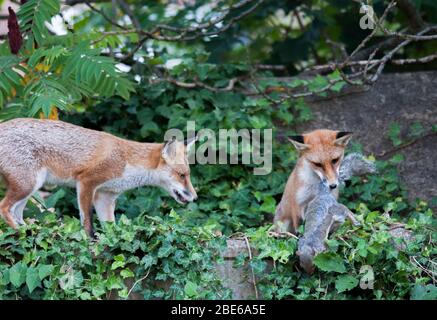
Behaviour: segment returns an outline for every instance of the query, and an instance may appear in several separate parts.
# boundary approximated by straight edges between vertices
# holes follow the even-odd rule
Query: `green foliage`
[[[209,227],[187,228],[182,218],[174,212],[167,218],[141,216],[131,221],[123,215],[116,225],[108,223],[99,232],[99,241],[90,244],[77,219],[67,217],[61,220],[54,214],[46,211],[40,221],[22,228],[17,235],[1,223],[0,240],[0,299],[74,299],[103,299],[114,298],[127,299],[133,294],[141,296],[146,299],[159,298],[170,299],[222,299],[229,298],[229,291],[221,286],[214,269],[215,264],[220,262],[219,254],[225,244],[224,238],[214,236]]]
[[[434,285],[428,284],[430,285],[417,285],[413,288],[411,300],[437,300],[437,287]]]
[[[13,95],[13,91],[15,86],[19,86],[21,81],[22,77],[18,71],[25,72],[25,70],[20,64],[20,59],[15,56],[11,55],[9,56],[0,56],[0,106],[2,106],[7,99]]]
[[[102,97],[110,97],[114,95],[118,95],[127,100],[129,98],[132,87],[131,83],[126,79],[120,76],[120,72],[117,71],[114,65],[114,61],[112,58],[100,56],[101,49],[89,49],[87,43],[82,42],[73,49],[65,62],[65,68],[62,73],[62,79],[66,80],[70,79],[74,81],[76,85],[80,85],[88,87],[90,91],[99,92]]]
[[[26,268],[26,278],[14,277],[14,284],[7,282],[8,298],[16,295],[34,298],[105,298],[110,290],[116,290],[120,298],[125,298],[131,287],[125,284],[124,279],[138,280],[150,273],[135,290],[147,298],[229,298],[228,291],[211,289],[221,285],[215,276],[210,279],[212,267],[218,256],[213,254],[214,249],[224,245],[224,238],[215,238],[212,234],[245,232],[258,253],[249,264],[260,278],[259,289],[263,296],[269,299],[295,298],[300,299],[376,299],[425,298],[433,294],[426,286],[431,283],[429,276],[410,260],[413,256],[422,265],[428,267],[435,251],[435,221],[425,203],[409,204],[395,167],[403,159],[396,155],[387,162],[377,162],[379,174],[368,176],[365,183],[360,178],[353,178],[349,187],[341,191],[341,201],[357,214],[364,226],[355,228],[346,223],[328,242],[330,250],[316,258],[316,274],[308,276],[299,269],[296,253],[297,241],[293,239],[272,239],[267,233],[274,211],[297,155],[290,144],[281,142],[274,129],[273,172],[266,176],[253,176],[252,165],[192,165],[192,181],[198,189],[199,200],[183,208],[157,188],[144,188],[123,194],[118,200],[117,211],[133,219],[120,218],[117,226],[105,226],[100,234],[100,241],[88,248],[77,220],[68,217],[68,212],[76,213],[76,195],[69,189],[60,189],[45,201],[39,200],[45,208],[56,207],[56,212],[64,214],[62,227],[52,224],[44,225],[45,219],[34,206],[25,214],[40,219],[39,223],[30,227],[35,232],[18,243],[31,252],[41,237],[47,242],[46,236],[59,233],[57,246],[49,242],[44,246],[57,248],[57,256],[41,260],[41,264],[52,266],[56,279],[52,284],[47,277],[41,280],[38,264],[32,265],[33,259],[27,259],[24,253],[16,259],[8,258],[3,266],[7,270],[22,261],[16,268]],[[288,101],[274,109],[265,97],[256,98],[236,92],[214,92],[206,89],[190,90],[165,82],[152,83],[143,80],[138,94],[126,102],[117,97],[106,100],[90,110],[72,114],[67,120],[92,128],[100,129],[139,141],[159,141],[168,127],[185,129],[186,120],[196,120],[196,129],[206,128],[275,128],[279,125],[292,126],[308,118],[309,110],[302,100]],[[213,65],[203,62],[202,57],[188,56],[183,63],[171,71],[171,76],[189,79],[201,77],[211,86],[222,87],[225,80],[245,73],[245,65]],[[406,250],[398,252],[387,233],[389,226],[398,221],[406,222],[407,229],[414,231],[415,240],[408,243]],[[361,266],[372,266],[375,277],[375,290],[364,290],[358,285],[365,275],[360,273]],[[277,80],[267,78],[261,86],[278,86]],[[172,283],[168,291],[154,281]],[[242,265],[247,261],[247,256],[241,256],[235,263]],[[308,84],[298,81],[287,85],[295,87]],[[276,267],[266,272],[273,261]],[[8,271],[4,271],[3,279],[8,279]],[[74,265],[70,271],[65,263]],[[193,261],[197,261],[197,267],[193,269]],[[212,243],[211,251],[205,249]],[[383,213],[391,214],[388,219]]]
[[[72,43],[68,47],[59,43],[65,36],[50,35],[45,23],[50,21],[51,17],[59,12],[60,7],[58,1],[48,0],[30,0],[20,7],[18,14],[20,25],[20,31],[26,36],[22,47],[18,55],[12,55],[9,51],[7,42],[0,43],[0,108],[3,108],[0,115],[2,119],[23,116],[34,116],[41,111],[48,117],[52,109],[68,110],[75,104],[82,104],[84,98],[104,98],[117,95],[127,99],[134,90],[134,85],[125,75],[117,70],[115,60],[111,57],[102,56],[102,48],[93,48],[92,43],[93,39],[89,35],[83,36],[77,35]]]
[[[270,238],[267,234],[267,228],[252,229],[246,232],[251,244],[258,253],[249,263],[258,277],[257,281],[262,297],[269,299],[281,299],[285,298],[302,299],[436,299],[436,293],[431,274],[435,263],[437,234],[436,221],[426,203],[418,203],[415,208],[410,208],[410,214],[406,217],[384,215],[382,211],[369,211],[363,203],[356,215],[363,226],[354,227],[347,222],[327,240],[328,251],[317,255],[315,259],[316,271],[310,276],[301,271],[298,265],[298,258],[295,253],[298,240],[291,238],[286,240]],[[402,222],[405,229],[412,233],[410,239],[395,238],[388,231]],[[248,261],[248,254],[243,254],[237,262],[240,266]],[[364,272],[363,268],[371,268],[372,274]],[[374,288],[360,284],[369,284],[370,279]]]
[[[271,219],[294,161],[297,155],[291,144],[280,141],[276,138],[276,124],[292,125],[309,117],[310,112],[303,100],[286,101],[274,109],[266,98],[253,98],[242,93],[233,91],[215,92],[205,89],[192,90],[175,86],[166,82],[150,83],[145,79],[140,85],[137,95],[127,103],[118,98],[110,99],[98,105],[91,111],[80,114],[75,114],[65,119],[86,127],[102,129],[120,136],[139,141],[162,141],[166,128],[178,128],[186,131],[186,121],[194,120],[196,124],[196,131],[206,128],[217,131],[221,128],[230,129],[258,128],[263,129],[273,128],[273,172],[265,176],[253,176],[254,165],[196,165],[192,167],[192,182],[198,189],[199,201],[188,205],[184,212],[191,222],[196,225],[212,222],[217,223],[222,232],[229,233],[260,225],[264,221]],[[182,63],[171,70],[171,76],[188,82],[193,78],[202,77],[207,84],[213,87],[226,87],[226,80],[247,73],[247,67],[239,64],[214,65],[204,62],[205,57],[199,54],[195,57],[190,55]],[[170,210],[165,204],[176,205],[158,190],[147,188],[121,196],[118,206],[123,212],[132,212],[133,216],[141,212],[146,212],[150,215],[159,215]],[[273,78],[266,79],[261,86],[278,85],[278,81]],[[279,85],[297,85],[281,81]]]
[[[42,44],[44,41],[44,39],[49,37],[49,32],[45,24],[46,22],[50,22],[52,16],[56,15],[60,10],[60,2],[56,0],[29,0],[21,6],[18,13],[18,17],[20,21],[21,31],[28,32],[26,31],[31,31],[33,36],[38,44]]]
[[[344,263],[340,256],[330,253],[322,253],[318,255],[314,258],[314,263],[320,270],[330,272],[344,273],[346,270]]]
[[[56,213],[44,210],[39,217],[39,221],[21,228],[17,234],[1,222],[0,241],[0,299],[26,298],[37,299],[125,299],[134,294],[147,299],[158,298],[169,299],[225,299],[231,297],[229,289],[225,289],[215,271],[216,264],[224,263],[220,254],[226,246],[226,237],[216,235],[217,224],[192,227],[180,209],[178,214],[173,209],[167,217],[140,216],[132,220],[123,215],[118,219],[117,224],[107,223],[98,230],[98,241],[90,243],[76,218],[67,217],[59,218]],[[327,240],[328,251],[317,256],[315,260],[316,272],[310,277],[298,267],[297,240],[293,238],[275,239],[268,234],[271,224],[246,230],[246,236],[252,248],[253,258],[249,260],[248,252],[242,252],[235,261],[235,267],[249,266],[257,277],[257,286],[262,297],[268,299],[436,299],[436,292],[430,276],[436,254],[436,221],[426,203],[420,202],[414,207],[410,207],[409,216],[387,215],[380,211],[371,211],[362,203],[356,215],[362,226],[354,227],[348,223],[344,225]],[[411,238],[407,240],[390,236],[389,231],[401,223],[411,234]],[[363,287],[361,283],[367,280],[372,282],[373,288]],[[363,267],[370,267],[373,274],[363,273]]]
[[[435,287],[427,271],[435,263],[435,219],[425,203],[410,204],[395,167],[403,160],[399,154],[384,162],[376,161],[380,173],[363,178],[353,178],[350,186],[341,191],[341,201],[357,214],[362,226],[356,228],[347,223],[326,242],[330,249],[316,258],[316,273],[310,277],[300,270],[296,254],[297,242],[294,238],[274,239],[267,232],[288,177],[298,155],[284,137],[297,133],[292,129],[311,118],[311,111],[303,99],[287,99],[279,104],[281,90],[295,89],[325,95],[324,88],[329,87],[328,92],[340,92],[345,85],[337,70],[329,75],[281,81],[271,72],[254,72],[252,63],[284,64],[290,74],[296,73],[313,62],[322,63],[332,58],[333,53],[324,40],[328,38],[343,45],[350,52],[368,33],[358,27],[358,4],[345,0],[308,2],[265,1],[258,10],[217,37],[202,37],[187,43],[165,43],[148,40],[142,48],[137,48],[138,35],[126,32],[115,34],[111,25],[96,12],[88,11],[75,18],[74,31],[61,36],[50,35],[44,24],[60,11],[58,2],[47,0],[29,0],[18,12],[21,30],[25,32],[24,45],[17,56],[11,55],[7,42],[0,43],[0,93],[1,119],[35,115],[42,111],[47,116],[53,107],[61,108],[64,120],[139,141],[161,141],[167,128],[185,129],[187,120],[196,120],[196,129],[245,128],[273,129],[273,171],[265,176],[253,176],[254,165],[192,165],[192,181],[198,192],[199,200],[183,208],[158,188],[144,188],[123,194],[117,201],[118,224],[105,224],[100,230],[98,243],[88,243],[77,219],[70,216],[77,214],[76,195],[71,189],[56,189],[48,199],[34,198],[43,208],[43,213],[34,202],[28,202],[27,218],[38,218],[37,222],[22,228],[17,236],[0,221],[0,299],[103,299],[112,297],[127,298],[130,291],[145,298],[220,299],[230,298],[230,291],[223,288],[214,271],[215,262],[222,263],[219,253],[225,246],[225,236],[240,232],[245,233],[256,253],[251,262],[245,254],[236,259],[236,266],[248,264],[259,278],[258,285],[262,296],[268,299],[436,299]],[[195,5],[183,7],[173,18],[166,13],[167,2],[142,3],[129,2],[135,12],[142,12],[139,21],[144,30],[151,30],[159,22],[181,27],[198,23],[195,12],[208,1],[196,1]],[[425,130],[420,123],[406,129],[393,123],[387,135],[396,147],[404,143],[403,133],[408,131],[408,138],[420,137]],[[414,236],[410,242],[400,243],[388,234],[389,227],[401,221]],[[140,59],[144,62],[129,61],[133,70],[126,76],[116,70],[116,60],[110,56],[113,52]],[[297,8],[305,14],[304,27],[296,27],[277,18],[279,9],[292,16]],[[430,20],[437,17],[437,7],[433,1],[414,2]],[[405,57],[435,51],[430,42],[404,52]],[[361,280],[372,280],[372,273],[362,273],[362,266],[372,266],[375,279],[374,290],[360,288]],[[396,27],[403,16],[397,10],[387,18],[389,27]],[[194,84],[199,82],[214,89],[198,86],[193,89],[181,87],[165,79]],[[129,96],[134,87],[129,79],[135,75],[139,78],[137,95]],[[112,12],[112,2],[99,4],[100,10]],[[373,1],[378,15],[384,9],[383,1]],[[237,79],[234,90],[225,90],[230,79]],[[177,57],[181,62],[170,69],[165,66]],[[259,78],[258,88],[252,88],[250,77]],[[255,89],[270,93],[267,97],[257,94]]]

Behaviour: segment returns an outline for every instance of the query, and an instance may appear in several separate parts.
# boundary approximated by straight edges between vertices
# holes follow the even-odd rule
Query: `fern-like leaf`
[[[46,22],[50,22],[51,18],[55,15],[60,11],[60,2],[56,0],[29,0],[21,6],[17,14],[19,19],[20,29],[24,32],[31,31],[35,40],[39,44],[43,43],[44,39],[48,38],[49,34],[48,30],[45,24]]]
[[[48,66],[57,66],[59,58],[65,57],[68,53],[68,49],[58,45],[50,48],[40,48],[34,51],[32,55],[30,56],[28,61],[28,65],[33,68],[38,64],[42,62],[43,63]]]
[[[0,108],[4,106],[6,100],[14,95],[14,90],[22,85],[21,81],[23,76],[27,71],[24,67],[20,65],[20,58],[14,55],[10,55],[8,56],[0,56]]]
[[[133,83],[127,79],[123,73],[117,71],[116,66],[116,61],[109,57],[100,56],[101,49],[91,49],[84,42],[78,45],[67,59],[65,63],[65,68],[62,73],[64,79],[71,79],[77,83],[85,83],[96,93],[105,97],[110,97],[114,95],[119,95],[125,99],[129,98],[130,92],[134,91]]]
[[[33,116],[41,110],[47,118],[54,106],[61,110],[66,110],[71,102],[70,95],[67,89],[58,81],[59,79],[46,77],[48,78],[43,78],[26,87],[25,92],[25,99],[30,109],[29,116]]]

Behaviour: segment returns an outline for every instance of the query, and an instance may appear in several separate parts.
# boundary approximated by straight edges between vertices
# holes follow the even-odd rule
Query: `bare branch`
[[[398,59],[394,59],[387,62],[395,65],[406,65],[411,64],[428,63],[432,61],[437,59],[437,53],[418,58]],[[319,65],[306,69],[309,71],[315,71],[318,73],[322,73],[331,72],[335,71],[339,66],[335,63],[327,63],[329,64]],[[383,59],[371,59],[369,60],[364,60],[352,61],[347,64],[346,67],[361,66],[365,67],[366,65],[373,64],[379,64]]]
[[[401,144],[392,149],[385,151],[381,152],[378,156],[378,158],[386,158],[387,156],[391,156],[391,155],[419,142],[430,137],[437,136],[437,132],[432,131],[424,134],[416,138]]]
[[[125,1],[121,0],[116,0],[123,12],[129,17],[132,22],[132,23],[136,29],[141,29],[141,24],[140,24],[138,19],[135,16],[129,5]]]
[[[105,3],[110,1],[108,0],[94,0],[90,1],[84,0],[66,0],[65,3],[65,5],[73,6],[77,4],[83,4],[87,2],[100,3]]]
[[[138,42],[143,42],[147,39],[151,39],[163,41],[188,41],[195,40],[201,37],[215,36],[226,31],[238,21],[255,11],[255,10],[264,0],[243,0],[238,3],[229,7],[229,10],[225,10],[225,13],[214,19],[212,19],[208,22],[194,26],[181,28],[164,25],[158,25],[150,31],[135,28],[126,30],[103,32],[101,39],[94,41],[97,42],[103,40],[106,36],[130,34],[136,33],[141,36],[140,41]],[[228,23],[221,27],[210,31],[205,31],[224,21],[230,13],[232,9],[239,8],[254,1],[256,3],[238,15],[230,19]],[[179,33],[175,35],[165,34],[164,30],[171,33]]]
[[[278,71],[287,72],[287,70],[286,66],[282,65],[271,65],[261,64],[258,64],[254,65],[254,67],[259,70],[267,70]]]
[[[399,51],[401,49],[413,41],[417,41],[416,38],[408,38],[408,39],[404,41],[396,47],[393,49],[382,58],[378,68],[376,72],[372,78],[369,80],[373,83],[376,82],[379,76],[382,72],[387,62],[392,59],[393,55]],[[437,26],[433,26],[425,29],[418,33],[415,37],[423,37],[423,33],[424,35],[430,31],[437,30]],[[436,38],[437,40],[437,36],[436,34]]]
[[[91,4],[90,1],[85,1],[85,4],[93,11],[101,15],[106,21],[115,26],[121,29],[125,30],[127,29],[126,27],[121,25],[114,21],[105,14],[102,10],[98,9]]]
[[[365,47],[368,42],[373,38],[378,30],[376,27],[356,48],[350,55],[349,58],[344,61],[343,64],[347,64],[355,54]],[[395,0],[392,0],[383,13],[383,14],[379,20],[379,25],[381,25],[386,18],[387,15],[392,8],[396,5]]]
[[[192,81],[194,82],[182,82],[170,77],[164,77],[166,78],[162,78],[151,80],[149,81],[154,84],[162,82],[166,82],[171,83],[179,87],[184,88],[194,89],[195,88],[203,88],[209,90],[213,92],[222,92],[231,91],[233,90],[235,85],[238,80],[237,78],[233,78],[229,80],[228,84],[224,87],[213,87],[202,82],[195,80]]]

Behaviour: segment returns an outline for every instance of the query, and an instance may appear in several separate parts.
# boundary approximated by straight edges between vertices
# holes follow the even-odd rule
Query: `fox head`
[[[311,169],[321,180],[321,181],[331,189],[337,188],[338,184],[339,168],[343,159],[345,149],[352,136],[352,132],[347,132],[327,130],[316,130],[309,133],[297,136],[293,136],[290,141],[300,153],[300,157],[309,164]]]
[[[197,194],[190,180],[190,170],[188,160],[188,153],[190,149],[194,144],[196,138],[195,138],[181,142],[174,139],[168,142],[164,143],[161,153],[160,177],[161,183],[160,185],[179,203],[184,204],[188,202],[191,202],[197,199]]]

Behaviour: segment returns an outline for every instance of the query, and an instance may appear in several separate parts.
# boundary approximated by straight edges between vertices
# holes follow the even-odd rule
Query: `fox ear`
[[[193,147],[195,143],[198,139],[198,137],[197,136],[189,138],[184,141],[184,145],[186,146],[187,151],[191,151],[189,150]]]
[[[164,160],[174,158],[176,155],[176,137],[172,137],[172,140],[168,141],[166,141],[163,148],[161,152],[161,155]]]
[[[338,133],[337,131],[336,139],[334,142],[335,145],[342,147],[346,147],[352,137],[353,133],[351,132],[347,132],[339,131]]]
[[[302,151],[309,149],[310,146],[309,145],[304,143],[304,139],[302,135],[295,135],[297,136],[292,136],[287,139],[294,145],[294,146],[297,150]]]

